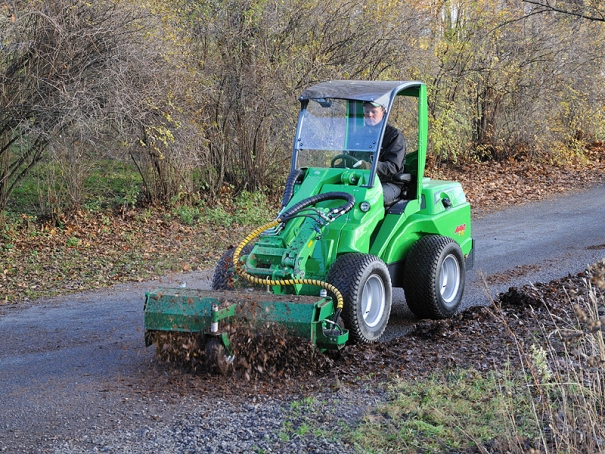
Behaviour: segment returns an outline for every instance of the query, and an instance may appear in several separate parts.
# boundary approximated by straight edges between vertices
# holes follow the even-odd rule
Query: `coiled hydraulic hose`
[[[303,175],[304,171],[300,169],[296,169],[290,173],[286,181],[284,193],[281,204],[280,210],[286,207],[290,201],[293,195],[294,191],[294,186],[299,177]]]
[[[343,199],[347,202],[336,208],[331,209],[329,212],[337,217],[349,211],[354,205],[354,197],[350,194],[342,192],[332,192],[312,196],[294,205],[275,220],[268,223],[256,229],[247,236],[236,248],[233,255],[233,261],[237,273],[253,284],[268,285],[293,285],[297,284],[318,286],[332,292],[336,297],[336,303],[335,322],[344,306],[344,300],[340,291],[333,285],[327,282],[315,279],[272,279],[268,277],[262,279],[251,275],[242,267],[239,261],[240,254],[245,246],[254,238],[263,232],[291,219],[299,212],[308,207],[324,200]]]

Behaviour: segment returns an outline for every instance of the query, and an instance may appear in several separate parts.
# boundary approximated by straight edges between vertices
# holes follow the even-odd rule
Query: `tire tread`
[[[451,317],[455,311],[450,311],[441,304],[437,281],[440,263],[439,259],[445,249],[453,244],[455,249],[459,250],[457,243],[451,238],[438,235],[428,235],[419,239],[413,246],[408,255],[404,271],[404,290],[407,304],[409,308],[418,318],[443,319]],[[457,308],[459,304],[464,287],[464,261],[460,250],[458,256],[461,274]]]

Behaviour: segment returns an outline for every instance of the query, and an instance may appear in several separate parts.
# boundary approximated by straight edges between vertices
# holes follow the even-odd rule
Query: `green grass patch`
[[[206,204],[202,205],[200,215],[204,221],[222,227],[228,227],[235,224],[261,225],[268,222],[276,217],[277,213],[275,204],[270,201],[264,193],[260,192],[252,193],[245,191],[235,196],[232,201],[226,200],[227,203],[217,203],[212,205]]]
[[[298,438],[310,437],[323,438],[331,440],[338,441],[342,439],[342,435],[347,433],[350,429],[343,420],[344,416],[338,402],[338,396],[335,396],[333,400],[320,400],[315,397],[308,396],[301,399],[291,402],[279,432],[280,440],[285,441]]]
[[[45,214],[54,205],[68,204],[73,202],[73,197],[80,193],[80,201],[85,208],[95,210],[110,206],[123,206],[134,207],[139,199],[142,180],[135,166],[127,162],[106,159],[88,163],[85,169],[73,170],[73,172],[82,172],[81,188],[77,189],[68,186],[65,172],[70,171],[62,167],[55,161],[44,161],[38,164],[34,170],[27,175],[13,192],[8,207],[10,211],[35,215]]]
[[[527,391],[523,379],[492,371],[485,376],[474,370],[456,370],[448,372],[444,371],[423,380],[412,380],[398,379],[391,384],[389,390],[391,398],[387,403],[366,416],[363,421],[349,436],[360,452],[369,453],[404,452],[452,452],[461,451],[478,445],[482,446],[490,444],[504,435],[530,438],[535,434],[536,426],[531,407],[531,397]],[[510,421],[514,421],[514,435],[510,435],[513,426]]]
[[[41,222],[30,216],[9,216],[8,221],[0,233],[0,303],[11,303],[109,286],[122,282],[147,280],[159,276],[175,272],[189,272],[214,266],[223,252],[230,246],[239,242],[258,225],[249,223],[229,225],[225,227],[207,222],[198,222],[194,225],[187,224],[171,212],[159,209],[135,209],[121,214],[111,211],[81,210],[68,216],[63,216],[58,224]]]

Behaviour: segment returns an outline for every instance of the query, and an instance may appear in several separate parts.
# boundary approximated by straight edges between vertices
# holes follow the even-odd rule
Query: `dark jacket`
[[[379,161],[377,164],[377,172],[380,178],[384,181],[389,181],[391,177],[403,171],[406,157],[406,144],[403,134],[396,128],[387,123],[384,135],[379,156]]]

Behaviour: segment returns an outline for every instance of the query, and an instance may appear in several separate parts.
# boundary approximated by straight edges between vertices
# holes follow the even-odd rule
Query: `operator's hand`
[[[368,162],[364,160],[359,160],[354,166],[355,168],[360,169],[368,170],[371,168],[371,164]]]

